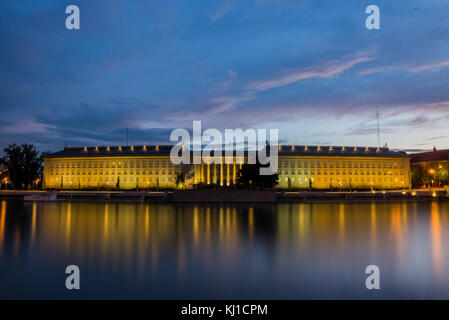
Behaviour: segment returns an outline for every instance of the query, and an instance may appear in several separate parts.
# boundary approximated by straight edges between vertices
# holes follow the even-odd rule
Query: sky
[[[153,144],[169,144],[170,132],[176,128],[192,129],[192,120],[201,120],[203,129],[279,128],[280,144],[317,145],[378,146],[376,110],[379,114],[381,145],[412,152],[423,150],[449,148],[449,1],[445,0],[295,0],[132,0],[67,0],[0,0],[0,151],[11,143],[33,143],[42,151],[57,151],[66,146],[125,145],[127,127],[130,145]],[[369,30],[365,28],[366,7],[372,3],[380,8],[381,30]],[[80,7],[80,30],[67,30],[65,8],[72,3]]]

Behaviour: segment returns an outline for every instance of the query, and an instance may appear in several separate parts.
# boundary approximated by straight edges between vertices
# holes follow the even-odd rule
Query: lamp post
[[[435,183],[436,175],[436,171],[434,169],[430,169],[429,172],[431,174],[433,174],[434,179],[432,181],[432,186],[436,186],[433,184]]]

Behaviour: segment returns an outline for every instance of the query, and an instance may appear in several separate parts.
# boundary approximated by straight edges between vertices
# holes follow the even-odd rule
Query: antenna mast
[[[380,147],[380,136],[379,121],[379,114],[378,110],[376,110],[377,124],[377,128],[378,144],[379,149]]]

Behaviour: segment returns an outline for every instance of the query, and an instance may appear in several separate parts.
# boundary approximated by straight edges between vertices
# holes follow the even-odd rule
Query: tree
[[[256,189],[272,188],[278,184],[278,180],[279,178],[277,173],[270,175],[260,175],[260,168],[264,167],[268,167],[268,165],[262,165],[258,162],[255,164],[244,164],[239,172],[239,176],[237,180],[237,185],[242,188],[249,189],[257,188]]]
[[[175,182],[178,188],[185,189],[189,184],[192,180],[194,176],[194,168],[191,164],[187,164],[181,163],[177,168],[175,172],[176,174]]]
[[[119,190],[120,188],[120,177],[118,176],[116,184],[116,189]]]
[[[288,177],[288,190],[291,191],[292,186],[292,182],[290,177]]]
[[[309,178],[309,190],[312,190],[312,183],[313,183],[311,178]]]
[[[176,185],[179,187],[177,188],[183,189],[185,186],[185,173],[182,171],[178,171],[176,175]]]
[[[3,150],[5,154],[5,158],[4,161],[9,171],[9,177],[12,183],[13,188],[25,188],[32,187],[34,182],[41,176],[43,167],[42,166],[43,158],[46,154],[39,154],[34,145],[30,144],[23,144],[19,146],[15,144],[12,144]]]

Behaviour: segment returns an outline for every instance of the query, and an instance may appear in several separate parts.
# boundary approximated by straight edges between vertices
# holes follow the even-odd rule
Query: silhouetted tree
[[[116,184],[116,189],[119,190],[120,188],[120,177],[118,176]]]
[[[258,162],[255,164],[246,164],[242,165],[242,169],[239,171],[239,175],[237,181],[237,185],[242,188],[249,189],[254,189],[252,188],[258,189],[271,188],[275,187],[278,183],[279,178],[277,173],[270,175],[260,175],[260,168],[264,167],[268,167],[268,165],[262,165]]]
[[[47,153],[40,154],[32,144],[24,144],[20,145],[12,144],[3,150],[5,154],[4,162],[8,168],[9,175],[13,188],[25,188],[32,187],[35,180],[41,176],[42,172],[42,166],[43,158]]]

